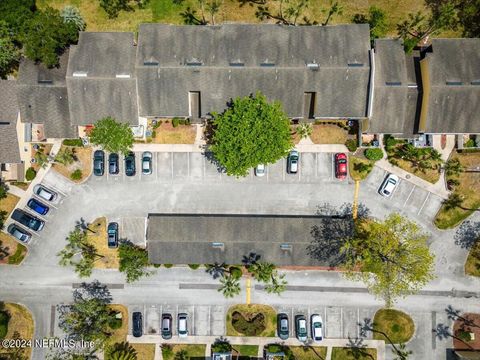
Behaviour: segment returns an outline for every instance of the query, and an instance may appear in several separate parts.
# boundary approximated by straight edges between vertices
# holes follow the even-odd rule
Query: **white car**
[[[311,317],[311,333],[312,339],[316,342],[320,342],[323,338],[323,322],[321,316],[317,314],[313,314]]]
[[[379,190],[379,192],[382,196],[389,197],[390,197],[393,192],[397,186],[399,182],[399,177],[393,174],[388,174],[381,186]]]
[[[142,174],[147,175],[153,174],[152,173],[152,153],[150,152],[144,152],[142,155]]]
[[[33,190],[33,193],[43,199],[51,202],[55,200],[57,198],[57,194],[53,191],[47,188],[40,184],[39,184],[35,186]]]
[[[188,335],[187,318],[187,314],[185,313],[181,313],[179,314],[178,315],[178,336],[182,338],[187,337]]]
[[[259,164],[255,169],[255,175],[258,177],[263,177],[265,175],[265,171],[266,169],[264,164]]]

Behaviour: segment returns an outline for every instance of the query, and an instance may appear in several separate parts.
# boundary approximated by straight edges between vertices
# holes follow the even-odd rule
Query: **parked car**
[[[110,222],[108,225],[107,229],[108,237],[108,247],[111,248],[117,248],[118,246],[118,223],[114,222]]]
[[[258,177],[263,177],[265,175],[266,169],[265,165],[263,164],[258,164],[256,168],[255,169],[255,175]]]
[[[33,198],[32,198],[27,202],[27,206],[34,211],[41,215],[45,215],[48,213],[49,209],[50,208],[39,201]]]
[[[148,175],[152,174],[152,153],[150,152],[143,152],[142,157],[142,174]]]
[[[279,338],[283,340],[287,340],[289,337],[289,324],[288,317],[286,314],[282,313],[277,315],[277,331]]]
[[[289,154],[287,160],[287,172],[291,174],[293,174],[297,173],[298,169],[299,154],[298,151],[294,150],[292,150]]]
[[[347,161],[347,157],[345,153],[338,153],[336,154],[335,155],[335,174],[336,178],[340,180],[344,180],[346,178],[347,174],[347,166],[348,168]]]
[[[39,184],[34,187],[33,193],[38,196],[45,200],[50,201],[54,201],[57,197],[57,193],[51,190],[40,184]]]
[[[379,192],[382,196],[389,197],[390,197],[393,192],[397,186],[399,182],[399,177],[393,174],[388,174],[381,186],[379,190]]]
[[[16,209],[11,215],[12,219],[29,228],[35,231],[41,231],[43,228],[45,223],[41,220],[20,209]]]
[[[132,317],[132,333],[134,337],[141,337],[143,334],[143,326],[142,313],[140,312],[133,312]]]
[[[307,341],[307,321],[304,315],[297,315],[296,318],[296,336],[298,340],[303,342]]]
[[[134,176],[136,172],[135,165],[135,156],[133,152],[129,152],[125,157],[125,172],[126,176]]]
[[[317,342],[321,341],[323,338],[323,328],[322,330],[323,324],[322,319],[320,315],[316,314],[312,314],[311,317],[311,336],[314,341]]]
[[[7,229],[8,233],[14,237],[18,240],[24,243],[28,243],[30,240],[32,235],[26,231],[14,224],[10,224]]]
[[[188,336],[188,332],[187,321],[188,315],[185,313],[182,313],[178,314],[178,333],[179,337],[186,337]]]
[[[114,153],[111,153],[109,156],[109,174],[114,175],[118,174],[119,172],[119,158],[118,154]]]
[[[162,322],[161,320],[162,327],[161,334],[163,339],[170,339],[172,336],[172,318],[171,314],[162,314]]]
[[[101,150],[96,150],[94,153],[94,158],[93,171],[95,176],[103,176],[104,172],[104,168],[105,156],[104,152]]]

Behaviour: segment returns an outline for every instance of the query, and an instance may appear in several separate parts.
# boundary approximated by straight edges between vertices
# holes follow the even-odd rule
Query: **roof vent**
[[[291,251],[293,247],[292,246],[292,245],[287,243],[283,243],[280,245],[280,249],[284,251]]]
[[[313,63],[307,63],[306,67],[313,71],[318,71],[319,67],[319,64],[315,62],[311,62]]]
[[[350,67],[362,67],[365,65],[362,63],[355,62],[351,62],[347,64],[349,68]]]
[[[473,80],[472,82],[471,80],[471,85],[480,85],[480,80]]]
[[[74,72],[73,72],[72,76],[75,77],[87,77],[87,72],[83,71],[76,71]]]
[[[446,85],[450,86],[454,86],[463,85],[463,82],[461,81],[451,81],[447,80],[446,83]]]
[[[244,63],[242,61],[238,60],[234,61],[233,61],[229,63],[230,66],[235,67],[243,67],[244,65]]]
[[[275,65],[275,63],[266,61],[259,64],[261,65],[259,66],[264,67],[274,67]]]
[[[219,249],[223,251],[224,249],[224,243],[222,242],[212,242],[211,244],[212,248],[217,249]]]
[[[49,79],[39,79],[38,82],[38,84],[53,84],[53,80]]]
[[[130,74],[116,74],[116,78],[130,78]]]
[[[158,61],[152,60],[148,60],[150,61],[144,61],[143,65],[146,66],[157,66],[159,65]]]
[[[201,61],[195,58],[194,58],[190,60],[187,60],[185,64],[188,66],[201,66],[204,64]]]
[[[400,86],[403,84],[400,82],[385,82],[385,85],[388,86]]]

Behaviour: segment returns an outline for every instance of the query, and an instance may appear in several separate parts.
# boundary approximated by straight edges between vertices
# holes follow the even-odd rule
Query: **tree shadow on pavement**
[[[465,249],[470,249],[476,242],[480,237],[480,222],[474,222],[467,220],[462,223],[457,230],[454,236],[455,244]]]
[[[348,353],[348,355],[352,356],[353,359],[370,359],[375,360],[376,357],[375,357],[369,353],[366,349],[367,345],[363,343],[364,339],[365,338],[354,338],[348,337],[348,342],[347,347],[349,348]]]

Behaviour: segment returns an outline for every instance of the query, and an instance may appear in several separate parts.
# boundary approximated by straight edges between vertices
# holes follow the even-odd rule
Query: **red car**
[[[335,174],[336,178],[340,180],[344,180],[346,178],[347,174],[347,157],[345,153],[339,153],[335,154]]]

